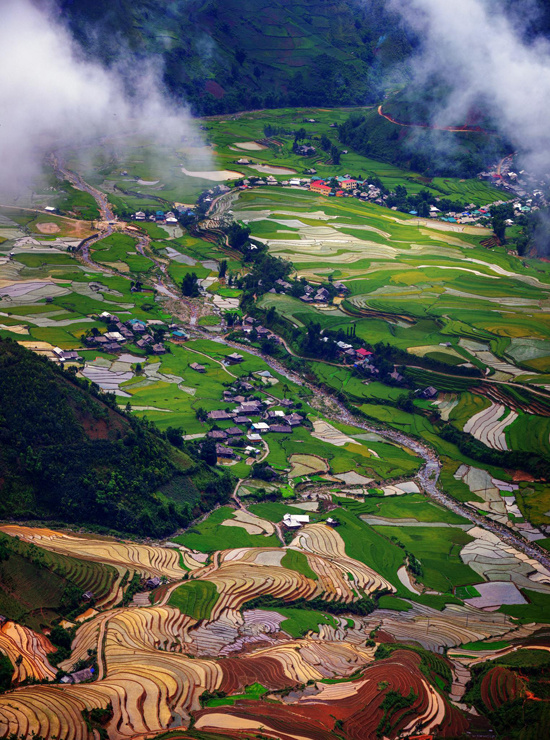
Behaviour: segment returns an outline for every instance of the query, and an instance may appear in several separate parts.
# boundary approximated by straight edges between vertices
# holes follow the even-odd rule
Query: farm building
[[[283,523],[286,527],[291,528],[298,528],[304,525],[309,523],[310,519],[309,515],[296,515],[286,513],[283,518]]]

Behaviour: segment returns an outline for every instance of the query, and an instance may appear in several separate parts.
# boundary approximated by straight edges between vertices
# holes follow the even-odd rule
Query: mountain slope
[[[131,58],[130,71],[135,73],[137,60],[144,56],[161,59],[167,85],[174,94],[189,101],[197,113],[210,114],[254,108],[302,105],[353,105],[377,101],[383,73],[410,55],[410,43],[383,0],[374,0],[361,4],[347,0],[190,0],[161,3],[151,0],[59,0],[60,8],[74,35],[87,51],[107,63]]]
[[[49,362],[9,340],[0,340],[0,517],[38,519],[43,518],[97,525],[118,530],[152,536],[167,534],[190,521],[193,506],[201,503],[201,494],[193,480],[200,481],[205,506],[210,506],[223,498],[230,482],[168,443],[156,428],[146,422],[120,413],[109,397],[96,395],[87,388],[86,382],[75,379]],[[164,485],[169,493],[162,494]]]

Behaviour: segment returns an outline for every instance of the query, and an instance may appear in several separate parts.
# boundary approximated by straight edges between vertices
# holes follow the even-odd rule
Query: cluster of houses
[[[305,303],[329,304],[332,298],[331,294],[328,289],[322,286],[313,286],[309,284],[304,284],[304,292],[300,300]],[[275,280],[275,286],[268,291],[270,293],[287,293],[292,290],[293,286],[291,283],[282,279]],[[332,284],[339,298],[344,298],[350,290],[342,283],[337,281]],[[269,330],[264,331],[269,332]]]
[[[102,334],[91,335],[84,340],[87,345],[109,353],[115,353],[122,350],[124,344],[132,343],[140,349],[148,351],[153,354],[161,355],[166,353],[166,348],[162,342],[158,342],[150,332],[156,328],[167,328],[161,320],[150,320],[144,321],[134,318],[122,323],[119,317],[108,312],[103,312],[98,317],[110,326],[114,328]],[[189,337],[180,326],[172,324],[167,327],[170,334],[170,338],[175,341],[186,341]]]
[[[491,184],[513,194],[518,199],[514,203],[514,209],[525,213],[548,206],[549,202],[543,193],[547,188],[547,178],[542,180],[537,176],[523,169],[516,172],[512,170],[515,157],[511,156],[502,161],[495,164],[486,171],[479,174],[478,178],[489,180]]]
[[[223,392],[223,401],[226,405],[225,409],[213,410],[208,413],[208,419],[216,425],[227,424],[224,428],[215,428],[207,433],[207,437],[216,441],[216,455],[221,458],[239,459],[238,454],[232,447],[243,449],[251,457],[255,457],[260,451],[252,445],[262,441],[262,435],[270,433],[283,434],[292,433],[293,429],[304,424],[306,418],[294,410],[295,403],[288,399],[259,398],[251,394],[256,390],[253,384],[244,379],[234,381],[232,386]],[[270,377],[269,371],[262,371],[261,375]]]
[[[173,210],[168,211],[158,210],[151,212],[138,211],[130,216],[131,220],[142,222],[148,221],[157,223],[161,225],[175,226],[179,223],[179,219],[183,216],[194,215],[194,211],[187,206],[183,205],[175,205]],[[229,190],[225,185],[224,187]]]

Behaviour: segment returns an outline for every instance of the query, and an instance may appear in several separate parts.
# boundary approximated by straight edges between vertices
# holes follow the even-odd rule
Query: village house
[[[292,287],[292,285],[286,281],[282,280],[283,279],[279,279],[275,281],[276,285],[278,285],[284,289],[285,290],[290,290]]]
[[[216,440],[223,440],[227,439],[228,434],[225,431],[221,430],[213,430],[208,432],[206,436],[209,438]]]
[[[286,417],[285,418],[286,421],[291,427],[300,426],[304,420],[304,417],[299,414],[295,413],[293,413]]]
[[[320,302],[325,303],[326,301],[327,303],[330,298],[330,294],[327,289],[323,288],[319,288],[315,294],[314,299],[315,302]]]
[[[248,417],[244,416],[235,416],[233,419],[234,422],[238,424],[243,424],[247,425],[251,424],[251,420]]]
[[[108,342],[104,344],[103,343],[102,348],[103,350],[108,353],[114,353],[122,350],[122,347],[116,342]]]
[[[208,418],[215,421],[231,420],[232,416],[224,410],[213,410],[208,413]]]
[[[216,446],[216,453],[217,457],[226,458],[231,459],[236,457],[236,453],[231,449],[221,444],[217,443]]]
[[[262,410],[262,403],[259,401],[249,401],[241,404],[236,410],[236,415],[240,416],[248,414],[253,415],[259,415]]]
[[[438,391],[433,386],[429,386],[421,392],[420,396],[426,399],[430,399],[433,398],[438,395]]]
[[[259,433],[263,433],[268,431],[269,430],[269,426],[267,423],[263,422],[252,423],[252,428],[255,432]]]
[[[61,362],[82,362],[82,357],[75,351],[67,351],[63,350],[58,347],[54,347],[53,351],[57,358]]]
[[[292,427],[286,424],[274,424],[276,425],[271,425],[269,428],[269,432],[272,433],[292,433]]]
[[[110,341],[122,343],[126,341],[124,337],[120,332],[116,331],[111,331],[113,332],[107,332],[103,335]]]
[[[74,672],[68,675],[61,678],[60,683],[67,684],[76,684],[91,680],[94,678],[94,668],[86,668],[79,671]]]
[[[366,360],[374,354],[370,351],[363,349],[365,348],[361,348],[356,351],[357,356],[361,359]]]
[[[294,147],[293,149],[294,153],[303,156],[310,156],[315,155],[316,151],[315,147],[306,144],[302,144]]]
[[[230,427],[225,430],[225,433],[230,436],[235,437],[235,436],[239,437],[243,434],[242,430],[238,427],[234,426],[235,427]]]
[[[166,353],[166,349],[163,344],[157,343],[158,344],[153,344],[151,348],[153,353],[158,355]]]
[[[145,586],[149,589],[154,589],[161,585],[161,578],[158,576],[154,576],[146,581]]]
[[[243,356],[237,353],[232,353],[226,357],[226,360],[228,364],[236,364],[240,363],[244,360]]]
[[[205,366],[195,362],[191,363],[190,363],[189,367],[193,370],[200,373],[204,373],[206,372],[206,368]]]

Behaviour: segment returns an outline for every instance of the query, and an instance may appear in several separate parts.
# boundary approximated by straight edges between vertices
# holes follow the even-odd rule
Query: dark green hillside
[[[180,525],[188,523],[197,505],[207,509],[225,496],[229,481],[169,444],[156,428],[144,421],[120,413],[111,398],[88,389],[86,381],[80,381],[64,373],[51,363],[9,340],[0,340],[0,518],[46,519],[95,525],[148,536],[159,536],[171,533]]]
[[[490,163],[510,152],[510,147],[500,137],[479,132],[454,132],[396,125],[384,118],[375,109],[361,114],[353,113],[339,129],[339,137],[342,144],[352,147],[360,153],[371,158],[389,162],[403,168],[417,171],[429,177],[437,175],[448,177],[474,177]],[[434,100],[431,105],[414,106],[408,101],[397,98],[391,104],[384,104],[383,109],[385,113],[402,122],[425,120],[430,121],[438,105]]]
[[[121,48],[139,57],[144,54],[160,55],[164,61],[166,82],[171,91],[191,102],[196,111],[206,115],[253,108],[320,105],[355,105],[378,101],[383,72],[405,59],[410,54],[410,43],[396,21],[388,12],[385,0],[371,0],[360,4],[351,0],[177,0],[166,4],[151,0],[58,0],[74,34],[89,52],[109,63],[120,58]]]

